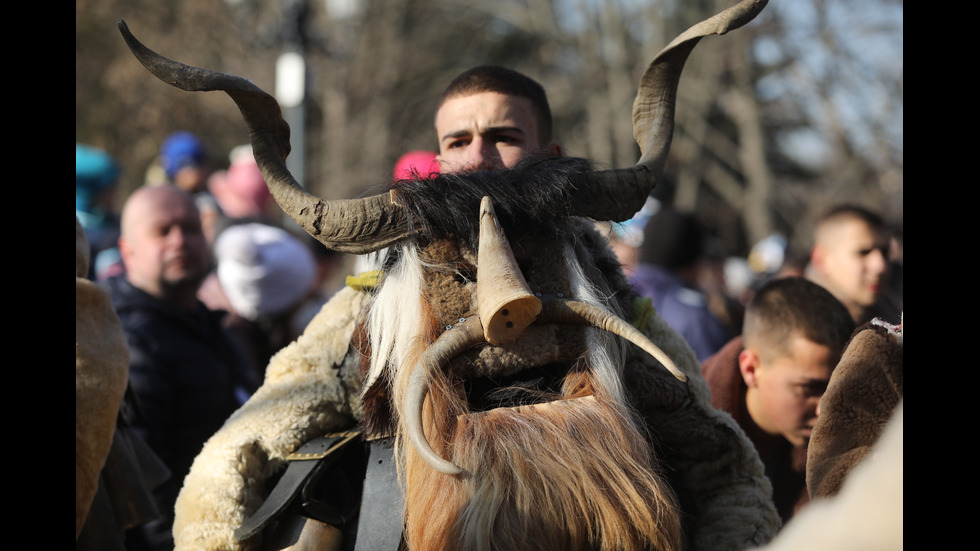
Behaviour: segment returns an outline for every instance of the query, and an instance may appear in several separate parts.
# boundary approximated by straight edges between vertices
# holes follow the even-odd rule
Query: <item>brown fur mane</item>
[[[424,409],[427,436],[434,449],[467,471],[463,477],[451,477],[436,472],[419,457],[411,445],[398,446],[406,492],[406,540],[413,549],[464,549],[481,550],[508,549],[603,550],[680,549],[680,525],[675,497],[661,476],[650,445],[627,410],[595,390],[593,380],[584,370],[568,377],[560,399],[544,404],[460,415],[465,409],[465,398],[444,379],[434,382]]]

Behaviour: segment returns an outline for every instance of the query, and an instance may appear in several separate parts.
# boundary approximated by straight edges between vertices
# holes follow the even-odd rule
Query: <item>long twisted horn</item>
[[[676,38],[657,55],[643,75],[633,107],[634,136],[641,150],[641,157],[636,165],[630,168],[595,172],[583,176],[581,182],[576,182],[572,197],[571,213],[600,220],[625,221],[641,209],[664,169],[673,134],[676,96],[681,73],[688,56],[701,39],[712,34],[721,35],[744,25],[756,17],[769,0],[744,0],[738,4],[693,26]]]
[[[171,85],[186,91],[224,91],[234,100],[244,117],[255,157],[271,193],[284,212],[306,231],[330,249],[348,253],[361,254],[385,248],[409,236],[411,231],[407,212],[392,201],[391,192],[361,199],[326,201],[306,192],[287,169],[284,161],[290,150],[288,126],[282,118],[280,107],[274,98],[244,78],[190,66],[166,58],[147,48],[132,35],[124,21],[119,20],[118,27],[133,54],[154,76]]]

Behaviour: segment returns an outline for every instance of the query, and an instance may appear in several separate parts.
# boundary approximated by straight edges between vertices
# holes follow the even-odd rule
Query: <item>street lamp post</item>
[[[306,150],[305,127],[307,92],[307,69],[305,55],[306,34],[305,29],[308,10],[305,0],[286,0],[283,35],[284,51],[277,60],[276,69],[275,95],[283,110],[283,116],[290,128],[291,152],[286,161],[287,167],[299,183],[305,185]]]

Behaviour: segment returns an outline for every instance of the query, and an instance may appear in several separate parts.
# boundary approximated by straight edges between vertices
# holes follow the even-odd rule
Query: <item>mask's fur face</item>
[[[448,438],[443,453],[469,474],[455,478],[436,472],[409,446],[401,446],[406,490],[406,538],[414,549],[660,549],[678,549],[678,520],[672,493],[655,471],[649,446],[621,406],[598,397],[590,396],[516,408],[501,408],[457,417],[453,433],[437,433],[441,413],[431,412],[426,421],[430,441]],[[434,396],[427,407],[438,408],[443,398]],[[587,393],[590,383],[583,380],[578,392]]]
[[[673,494],[661,479],[649,440],[626,404],[620,378],[631,351],[621,338],[591,327],[567,324],[531,325],[517,341],[503,346],[484,344],[455,357],[431,382],[423,407],[422,425],[433,450],[467,472],[453,477],[433,470],[402,437],[405,433],[402,405],[408,380],[423,353],[445,330],[463,319],[477,314],[477,243],[472,232],[459,239],[454,235],[435,236],[422,245],[393,248],[381,261],[386,264],[384,279],[361,328],[361,347],[366,359],[365,426],[369,432],[393,432],[397,435],[402,481],[406,488],[406,538],[412,549],[670,549],[680,547],[679,521]],[[594,303],[629,319],[627,283],[606,241],[584,220],[552,219],[548,231],[535,233],[507,229],[514,256],[532,292]]]

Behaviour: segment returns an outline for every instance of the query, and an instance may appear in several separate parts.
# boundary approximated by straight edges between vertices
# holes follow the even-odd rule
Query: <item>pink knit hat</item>
[[[426,178],[436,175],[440,172],[440,166],[436,159],[437,155],[434,151],[416,150],[403,154],[396,163],[393,174],[395,180],[408,179],[412,179],[417,177]]]
[[[265,210],[272,197],[251,151],[250,145],[236,147],[231,154],[231,164],[225,173],[216,173],[209,185],[210,189],[225,214],[231,218],[253,216],[261,216]]]
[[[228,185],[231,191],[240,198],[260,207],[264,206],[269,201],[271,195],[258,166],[253,157],[233,163],[228,169]]]

